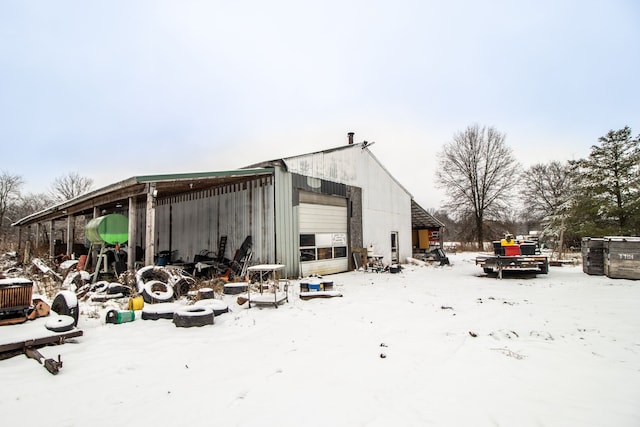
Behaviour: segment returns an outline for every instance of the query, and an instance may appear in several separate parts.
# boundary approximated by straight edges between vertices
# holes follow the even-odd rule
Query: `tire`
[[[200,288],[198,291],[198,296],[199,300],[203,300],[214,299],[215,296],[214,291],[212,288]]]
[[[137,292],[142,293],[145,283],[145,277],[147,273],[153,270],[154,266],[147,266],[143,267],[137,271],[135,276],[136,280]]]
[[[176,310],[173,316],[173,322],[176,327],[197,327],[214,324],[214,312],[210,307],[202,306],[190,306]]]
[[[79,308],[78,301],[76,296],[74,292],[68,291],[60,291],[55,297],[51,305],[51,310],[55,312],[60,315],[71,316],[74,320],[73,326],[77,325],[79,317]]]
[[[195,280],[189,277],[182,277],[176,281],[173,287],[177,297],[187,296],[191,287],[195,284]]]
[[[173,319],[175,311],[181,307],[174,303],[162,303],[160,304],[145,304],[142,309],[141,318],[144,320]]]
[[[109,282],[102,280],[97,282],[91,287],[92,291],[96,293],[106,293],[109,287]]]
[[[136,285],[140,294],[143,290],[146,283],[153,281],[160,281],[166,283],[170,283],[172,276],[165,268],[151,265],[150,266],[146,266],[140,269],[136,273]]]
[[[228,304],[221,300],[217,299],[202,299],[194,303],[194,306],[203,307],[208,307],[212,309],[214,313],[214,316],[218,316],[225,313],[229,312]]]
[[[491,268],[486,267],[484,268],[483,269],[484,273],[488,274],[492,274],[493,273],[493,269]]]
[[[549,265],[548,263],[544,263],[540,268],[540,273],[543,274],[548,274],[549,270]]]
[[[109,283],[107,290],[106,289],[107,294],[121,294],[124,296],[129,296],[131,292],[131,288],[125,285],[123,285],[117,282]]]
[[[152,280],[144,284],[142,295],[145,303],[151,303],[149,304],[160,303],[164,303],[173,301],[174,295],[173,288],[169,285],[160,281],[156,280]]]
[[[49,330],[56,332],[65,332],[69,331],[74,328],[77,322],[77,319],[75,319],[71,316],[67,315],[60,315],[60,316],[49,318],[45,323],[45,327]]]

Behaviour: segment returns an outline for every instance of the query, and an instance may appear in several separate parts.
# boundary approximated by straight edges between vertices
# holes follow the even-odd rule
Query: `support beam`
[[[39,248],[40,244],[41,232],[41,223],[39,222],[35,224],[35,230],[36,228],[35,235],[35,247],[36,249]]]
[[[135,269],[136,250],[137,234],[137,224],[136,220],[137,214],[136,205],[136,201],[134,197],[129,197],[128,204],[128,241],[127,264],[129,270],[132,271]]]
[[[73,251],[74,235],[74,229],[75,223],[74,216],[72,215],[68,215],[67,218],[67,239],[66,244],[67,248],[66,251],[66,255],[70,257]]]
[[[55,228],[54,221],[53,218],[50,222],[49,239],[49,255],[51,260],[54,258],[55,254]]]
[[[146,206],[146,222],[145,245],[145,265],[153,265],[155,253],[155,214],[157,191],[154,183],[150,183],[148,187]]]

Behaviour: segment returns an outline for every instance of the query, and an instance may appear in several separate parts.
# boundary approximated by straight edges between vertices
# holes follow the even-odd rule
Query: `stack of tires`
[[[182,270],[176,269],[171,269],[155,266],[147,266],[138,270],[136,274],[136,282],[138,293],[144,298],[144,302],[149,304],[164,303],[170,302],[177,298],[184,296],[188,293],[191,286],[195,284],[195,280]]]

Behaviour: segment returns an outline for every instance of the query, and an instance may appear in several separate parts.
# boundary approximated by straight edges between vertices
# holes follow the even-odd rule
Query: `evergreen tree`
[[[572,218],[574,227],[584,232],[592,231],[607,234],[633,235],[638,233],[640,206],[639,200],[640,180],[640,137],[633,138],[630,127],[626,126],[618,131],[611,130],[604,136],[599,138],[600,145],[592,145],[589,157],[572,163],[580,177],[573,210]],[[587,221],[586,214],[591,220]]]

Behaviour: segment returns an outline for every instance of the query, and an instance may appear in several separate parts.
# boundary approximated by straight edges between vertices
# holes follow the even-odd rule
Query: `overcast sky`
[[[347,143],[347,132],[355,131],[355,141],[376,141],[371,150],[424,208],[439,208],[444,194],[434,186],[435,155],[457,132],[474,123],[498,128],[524,168],[534,163],[583,158],[608,130],[630,126],[636,136],[640,131],[640,2],[633,0],[439,1],[423,0],[353,1],[343,0],[177,1],[44,1],[0,0],[0,130],[3,148],[0,169],[25,178],[24,192],[45,192],[56,177],[75,172],[94,179],[97,188],[137,175],[236,169],[256,162],[335,147]]]

